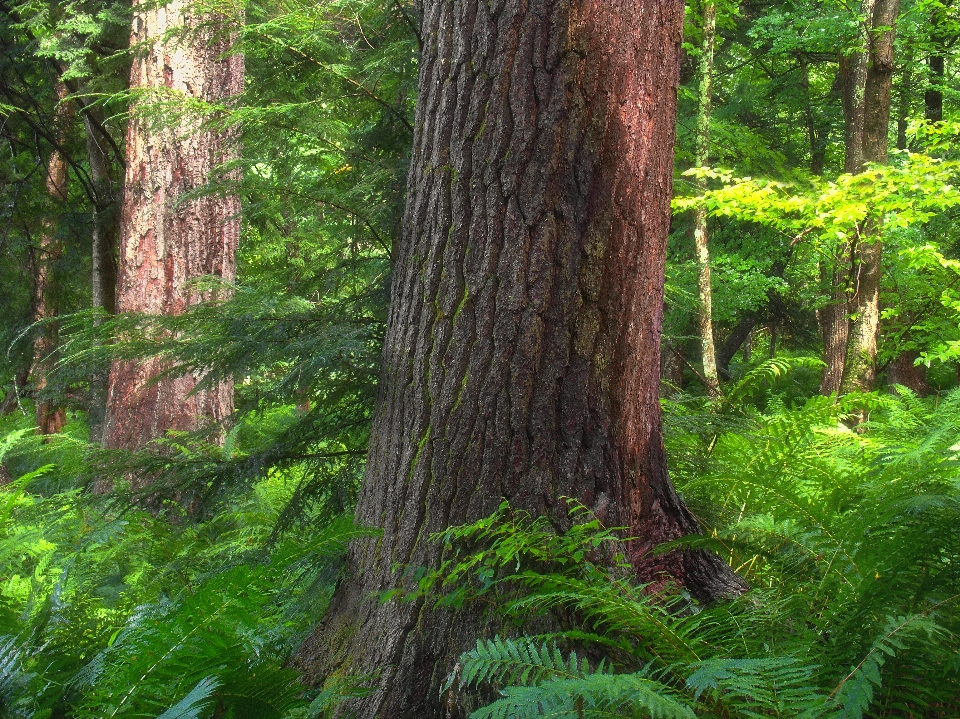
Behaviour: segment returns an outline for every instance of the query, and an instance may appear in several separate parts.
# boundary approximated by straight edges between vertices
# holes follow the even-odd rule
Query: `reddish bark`
[[[123,198],[117,296],[117,311],[173,315],[183,312],[189,305],[212,298],[192,288],[189,281],[209,274],[230,282],[235,279],[235,255],[239,233],[239,200],[235,194],[210,195],[184,200],[183,196],[209,184],[217,167],[237,156],[237,139],[232,132],[198,130],[196,121],[187,118],[177,127],[162,126],[136,108],[127,130],[127,163]],[[232,38],[209,17],[191,17],[183,0],[177,0],[161,7],[135,1],[131,46],[138,48],[131,69],[130,88],[178,93],[207,102],[220,102],[241,92],[243,84],[243,57],[229,52]],[[104,444],[116,448],[138,449],[171,430],[190,430],[223,420],[232,410],[232,382],[192,393],[200,378],[194,375],[150,382],[165,367],[160,361],[116,362],[110,371]],[[181,26],[187,30],[180,40],[164,40],[164,33]]]
[[[438,688],[459,654],[492,625],[475,607],[452,614],[424,598],[411,603],[377,603],[376,593],[403,584],[401,567],[437,567],[444,552],[431,533],[490,514],[502,500],[566,527],[564,496],[578,497],[606,523],[631,527],[630,556],[642,581],[678,581],[704,600],[743,589],[720,559],[696,551],[651,558],[654,545],[699,530],[667,478],[658,397],[664,251],[669,222],[676,91],[683,12],[681,0],[511,0],[495,3],[423,2],[420,90],[403,233],[398,249],[377,411],[356,517],[360,525],[383,527],[383,536],[351,545],[347,570],[322,627],[302,646],[294,662],[316,683],[329,673],[380,672],[374,693],[348,707],[359,717],[435,717],[444,714]]]
[[[44,322],[34,343],[34,361],[31,374],[37,395],[35,406],[35,420],[39,434],[50,435],[60,433],[66,422],[66,410],[44,394],[47,384],[47,376],[52,364],[52,355],[58,344],[57,324],[48,322],[58,314],[55,283],[52,270],[55,263],[63,257],[63,249],[57,238],[57,221],[51,217],[44,221],[38,249],[32,254],[34,269],[34,289],[33,304],[35,321]],[[69,178],[67,160],[59,150],[53,150],[47,164],[46,190],[55,208],[61,208],[66,204]],[[57,106],[55,116],[57,142],[63,144],[74,116],[73,104],[67,100],[69,90],[60,82],[57,87]]]

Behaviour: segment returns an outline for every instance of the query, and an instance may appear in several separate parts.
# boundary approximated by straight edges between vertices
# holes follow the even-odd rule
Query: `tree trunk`
[[[932,10],[930,18],[930,43],[932,48],[928,61],[929,73],[928,86],[924,94],[924,101],[925,119],[929,122],[939,122],[943,120],[943,87],[945,71],[944,49],[948,43],[944,33],[945,10],[942,6]]]
[[[896,385],[903,385],[921,397],[929,395],[932,390],[927,380],[927,367],[923,364],[915,364],[921,354],[916,350],[910,350],[900,353],[887,367],[887,383],[890,388]]]
[[[824,365],[819,391],[822,396],[838,395],[840,391],[849,335],[848,300],[847,288],[850,271],[850,261],[841,255],[831,260],[823,260],[820,264],[821,285],[829,295],[829,303],[817,311],[817,317],[824,348]],[[845,252],[849,256],[849,248],[844,247]]]
[[[837,250],[833,258],[820,262],[821,285],[829,295],[828,303],[817,314],[824,347],[824,367],[821,379],[820,394],[826,396],[839,394],[846,360],[850,328],[849,311],[850,245],[845,242]],[[867,71],[868,54],[859,49],[840,58],[839,73],[844,121],[844,172],[854,174],[861,172],[864,164],[863,157],[864,95]],[[860,10],[869,25],[873,12],[874,0],[862,0]],[[869,38],[863,36],[860,40],[869,45]]]
[[[683,389],[683,370],[684,360],[682,346],[673,343],[667,339],[663,339],[661,347],[660,369],[661,391],[661,397],[672,396]]]
[[[35,419],[38,431],[42,435],[58,434],[67,422],[65,409],[45,395],[48,374],[53,364],[52,354],[56,349],[58,341],[56,324],[48,321],[58,314],[56,289],[54,285],[53,266],[63,255],[63,248],[57,238],[57,212],[43,223],[38,250],[34,257],[34,296],[33,300],[35,321],[44,322],[40,329],[40,333],[34,343],[34,361],[31,372],[35,389]],[[69,175],[67,159],[56,149],[51,152],[47,165],[46,189],[55,209],[63,210],[67,197]],[[66,138],[74,116],[73,103],[68,101],[68,90],[62,82],[57,84],[58,104],[55,113],[56,140],[62,145]]]
[[[683,13],[681,0],[508,0],[501,2],[421,2],[424,48],[403,234],[398,248],[376,415],[355,521],[382,528],[382,536],[352,543],[345,573],[322,626],[303,644],[294,660],[308,681],[319,682],[328,674],[378,673],[373,693],[343,709],[361,717],[446,717],[438,688],[460,654],[494,626],[477,606],[452,613],[429,600],[378,603],[377,593],[408,584],[403,569],[436,568],[447,554],[431,533],[489,515],[505,497],[516,508],[551,518],[560,529],[569,523],[563,496],[579,498],[608,526],[629,526],[629,556],[642,582],[676,581],[704,600],[744,590],[742,583],[716,555],[686,551],[653,558],[648,551],[660,543],[699,530],[667,478],[658,395],[664,252],[669,223],[676,94]]]
[[[853,320],[851,324],[841,391],[873,391],[876,378],[876,360],[879,335],[879,295],[881,275],[881,218],[866,218],[856,242],[853,287],[854,291],[851,301]],[[896,22],[899,12],[900,0],[876,0],[873,12],[869,46],[869,58],[864,95],[862,162],[885,163],[887,159],[892,78],[894,70],[894,39]]]
[[[84,119],[90,171],[90,177],[94,195],[92,238],[92,308],[113,315],[116,310],[117,262],[116,254],[120,232],[120,217],[121,185],[117,182],[108,147],[100,129],[103,128],[102,114],[98,108],[88,108],[84,115]],[[88,411],[90,431],[90,441],[100,443],[104,438],[104,427],[108,384],[108,374],[97,371],[91,378],[91,396]]]
[[[239,201],[236,195],[209,195],[183,201],[183,196],[210,183],[218,166],[237,157],[238,142],[234,133],[197,128],[198,123],[188,118],[175,127],[162,126],[135,108],[126,132],[127,161],[123,198],[116,306],[118,311],[171,315],[182,313],[190,305],[215,298],[191,287],[190,280],[209,274],[231,283],[235,278],[235,255],[239,233]],[[229,52],[232,39],[216,18],[191,16],[186,0],[174,0],[163,7],[135,1],[131,46],[144,48],[134,56],[130,78],[131,89],[170,91],[215,104],[243,91],[243,57]],[[232,412],[232,383],[226,382],[191,394],[201,377],[191,375],[150,383],[165,365],[157,360],[114,363],[110,371],[104,436],[107,447],[138,449],[171,430],[193,430],[219,422]],[[163,37],[177,27],[186,27],[186,37],[177,41]]]
[[[698,296],[699,302],[697,323],[700,339],[703,373],[708,393],[713,398],[719,397],[719,381],[712,318],[711,268],[708,241],[707,211],[705,207],[699,205],[694,211],[693,233],[698,273]],[[709,161],[711,106],[711,86],[713,70],[716,21],[716,5],[714,0],[704,0],[703,7],[702,46],[698,66],[699,83],[696,134],[695,167],[706,167]],[[701,183],[701,189],[705,189],[705,183]]]
[[[732,379],[729,366],[733,358],[741,347],[744,346],[744,361],[749,362],[749,351],[747,347],[757,322],[756,316],[751,313],[741,318],[737,325],[733,328],[721,347],[718,353],[717,365],[719,374],[724,380],[728,381]]]

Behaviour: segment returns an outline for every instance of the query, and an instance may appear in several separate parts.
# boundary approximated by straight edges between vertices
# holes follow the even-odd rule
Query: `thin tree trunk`
[[[58,315],[56,288],[54,284],[53,267],[63,255],[63,249],[57,238],[58,221],[52,215],[44,222],[34,263],[35,276],[33,301],[36,321],[44,323],[34,344],[34,361],[32,369],[32,376],[35,389],[35,419],[39,434],[50,435],[59,433],[67,422],[65,409],[45,395],[48,374],[53,364],[52,355],[58,345],[58,335],[55,323],[49,321]],[[46,189],[54,208],[62,210],[68,198],[68,166],[66,158],[57,150],[53,150],[47,164]],[[68,101],[68,90],[62,82],[57,84],[58,103],[55,115],[57,141],[62,145],[66,138],[74,116],[73,103]]]
[[[829,296],[828,304],[817,312],[824,349],[824,366],[819,394],[827,396],[840,394],[848,352],[850,326],[852,266],[850,258],[853,248],[851,241],[844,241],[836,250],[832,259],[821,262],[821,285]],[[865,116],[865,91],[869,51],[859,49],[840,58],[839,73],[844,121],[844,172],[854,174],[861,172],[864,166],[863,139]],[[860,10],[866,21],[866,26],[860,40],[869,48],[869,31],[871,27],[875,0],[862,0]]]
[[[21,391],[25,388],[29,378],[29,367],[21,367],[15,371],[10,390],[7,391],[2,402],[0,402],[0,415],[6,415],[11,413],[17,409],[20,405],[19,400]]]
[[[732,378],[730,372],[729,365],[738,350],[744,346],[744,362],[749,361],[749,355],[748,344],[757,323],[757,317],[751,314],[741,318],[722,345],[718,353],[717,365],[719,374],[724,380],[728,381]]]
[[[94,196],[92,239],[92,308],[113,315],[116,311],[117,261],[116,254],[120,232],[120,204],[122,187],[116,180],[111,156],[104,137],[95,125],[95,118],[103,128],[102,115],[98,108],[89,108],[84,114],[84,119],[91,180]],[[103,442],[106,407],[108,373],[97,371],[91,378],[91,396],[88,411],[91,442]]]
[[[896,148],[901,151],[907,149],[907,137],[906,132],[911,109],[912,84],[914,79],[913,70],[915,62],[913,46],[910,45],[902,64],[898,97],[897,112]]]
[[[924,101],[925,119],[929,122],[940,122],[943,118],[943,88],[945,68],[944,48],[946,44],[943,27],[944,21],[944,9],[940,7],[933,10],[930,17],[930,32],[929,36],[932,49],[928,61],[929,73],[928,86],[924,94]]]
[[[642,581],[677,581],[703,600],[743,590],[743,584],[717,556],[695,551],[651,557],[653,546],[699,529],[667,479],[658,394],[664,256],[669,220],[676,93],[683,12],[681,0],[509,0],[498,5],[472,2],[421,2],[424,48],[403,234],[398,248],[378,399],[366,471],[356,511],[357,524],[382,527],[382,536],[352,543],[343,578],[322,626],[303,644],[294,661],[309,681],[320,682],[327,675],[378,672],[373,693],[345,707],[361,719],[446,716],[440,686],[461,652],[497,622],[478,605],[455,612],[434,606],[434,598],[379,603],[379,592],[410,584],[417,567],[434,568],[451,555],[430,534],[489,515],[505,497],[513,507],[549,517],[560,529],[569,523],[563,496],[577,497],[606,524],[629,526],[629,557]]]
[[[177,127],[161,126],[136,107],[127,128],[127,161],[123,198],[116,306],[118,311],[176,315],[198,302],[215,299],[210,293],[202,293],[191,287],[191,280],[209,274],[231,283],[235,278],[235,255],[239,234],[239,200],[235,194],[209,195],[184,201],[183,196],[209,184],[218,166],[237,157],[238,141],[233,132],[199,130],[195,121],[187,119]],[[243,91],[243,57],[229,52],[233,39],[218,23],[218,18],[191,16],[186,0],[175,0],[162,7],[135,1],[131,47],[138,48],[130,71],[131,89],[172,91],[215,104]],[[107,447],[139,449],[171,430],[188,431],[219,423],[233,411],[231,381],[194,392],[200,377],[194,374],[151,382],[166,366],[159,360],[114,363],[110,371],[104,439]],[[165,34],[179,27],[186,28],[186,38],[177,41],[165,39]],[[146,478],[134,478],[134,485],[148,483]]]
[[[915,364],[920,355],[917,350],[909,350],[900,354],[887,366],[887,382],[889,387],[901,385],[906,387],[921,397],[930,394],[932,390],[927,380],[927,367],[923,364]]]
[[[880,240],[881,230],[881,218],[866,218],[856,243],[853,287],[854,291],[851,303],[853,314],[841,387],[842,391],[872,391],[875,384],[880,312],[879,301],[882,249]],[[894,68],[894,35],[900,4],[900,0],[877,0],[873,12],[869,48],[869,60],[865,86],[862,155],[864,162],[885,163],[887,158],[892,79]]]
[[[697,323],[700,339],[703,373],[709,395],[714,398],[719,397],[719,381],[712,318],[712,298],[710,257],[708,245],[709,240],[706,207],[698,206],[694,211],[693,232],[698,274],[698,297],[699,301]],[[711,87],[713,70],[716,21],[716,5],[714,0],[703,0],[702,44],[698,67],[699,82],[695,161],[695,167],[706,167],[709,161],[711,106]]]
[[[664,339],[661,348],[660,372],[661,386],[661,396],[670,396],[683,389],[683,367],[685,360],[682,353],[682,347]]]
[[[820,264],[821,285],[830,296],[828,304],[816,311],[824,348],[824,365],[819,391],[822,396],[839,395],[846,355],[849,332],[848,303],[847,289],[850,270],[849,258],[845,262],[843,257],[838,257],[832,260],[823,260]]]
[[[925,117],[928,121],[935,122],[943,121],[943,99],[942,86],[945,69],[945,63],[943,55],[934,55],[929,58],[929,64],[931,79],[931,87],[924,92]]]

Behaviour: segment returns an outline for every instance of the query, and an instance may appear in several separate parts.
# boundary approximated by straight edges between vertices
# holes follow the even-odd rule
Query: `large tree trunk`
[[[567,525],[565,496],[579,498],[608,525],[625,525],[636,538],[627,548],[640,580],[658,582],[670,577],[704,600],[743,590],[743,585],[719,558],[697,551],[650,557],[651,547],[699,529],[667,479],[658,394],[664,251],[669,222],[676,93],[683,12],[682,0],[509,0],[499,3],[435,0],[421,3],[424,49],[403,235],[398,248],[377,408],[356,523],[383,528],[382,537],[352,543],[345,573],[324,623],[303,645],[294,661],[314,683],[329,674],[379,673],[373,693],[349,705],[358,718],[443,716],[439,687],[460,654],[491,626],[476,606],[454,613],[434,607],[432,599],[379,603],[376,594],[403,584],[403,568],[436,568],[446,554],[430,534],[490,514],[505,497],[513,506]]]
[[[59,433],[66,423],[66,413],[63,407],[45,395],[47,376],[53,364],[52,355],[58,345],[58,336],[56,324],[49,321],[58,315],[57,296],[53,273],[54,264],[63,257],[63,248],[57,237],[57,213],[44,221],[38,249],[34,256],[34,292],[33,303],[35,320],[44,323],[34,344],[34,360],[31,372],[36,393],[35,410],[35,420],[39,434],[48,435]],[[51,152],[47,165],[46,189],[54,208],[62,210],[67,202],[68,182],[69,178],[67,159],[56,149]],[[57,83],[58,104],[55,113],[56,141],[62,145],[65,141],[74,116],[73,103],[68,101],[68,91],[64,83]]]
[[[239,233],[239,201],[236,195],[213,195],[183,200],[184,195],[210,183],[218,166],[236,157],[238,142],[233,133],[198,129],[189,118],[176,127],[162,126],[135,109],[128,128],[116,305],[118,311],[172,315],[183,312],[189,305],[211,298],[189,286],[192,279],[209,274],[230,282],[235,279],[235,255]],[[185,0],[176,0],[162,7],[135,1],[131,47],[138,48],[131,67],[130,88],[174,92],[214,104],[242,92],[243,57],[229,52],[231,37],[227,32],[214,32],[216,18],[190,16]],[[232,412],[232,383],[226,382],[191,394],[200,378],[194,375],[150,382],[165,367],[160,361],[115,362],[110,371],[104,444],[114,448],[138,449],[171,430],[192,430],[219,422]],[[187,30],[185,39],[169,40],[163,35],[181,26]]]
[[[852,283],[854,292],[850,303],[854,319],[851,323],[841,391],[872,391],[875,384],[880,312],[879,303],[882,249],[880,240],[882,219],[868,217],[861,228],[855,247],[854,279]],[[872,29],[869,39],[869,60],[865,84],[864,98],[862,154],[863,162],[882,163],[887,161],[892,79],[894,68],[894,38],[896,21],[899,13],[900,0],[876,0],[872,16]]]
[[[92,308],[113,315],[116,311],[117,264],[116,254],[120,232],[120,219],[121,185],[116,179],[99,108],[88,108],[84,114],[84,119],[90,171],[90,179],[94,194],[94,203],[92,237]],[[96,372],[91,378],[91,394],[88,412],[91,442],[102,442],[104,429],[108,383],[108,375],[104,372]]]
[[[713,398],[719,397],[719,381],[712,318],[712,298],[710,257],[708,243],[707,207],[698,206],[694,211],[693,232],[698,274],[698,296],[699,302],[697,323],[700,339],[703,373],[708,393]],[[696,133],[695,167],[706,167],[709,162],[711,106],[711,84],[713,71],[716,22],[716,5],[714,0],[704,0],[703,7],[702,44],[698,67],[699,82]]]

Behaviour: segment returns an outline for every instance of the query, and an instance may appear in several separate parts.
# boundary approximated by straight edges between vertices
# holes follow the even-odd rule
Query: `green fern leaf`
[[[529,717],[552,717],[558,719],[609,719],[613,717],[663,719],[694,719],[694,712],[681,697],[664,685],[638,674],[615,675],[595,673],[578,678],[552,679],[536,686],[513,686],[502,690],[503,698],[472,713],[470,719],[525,719]]]
[[[158,716],[157,719],[198,719],[204,711],[210,707],[213,701],[213,695],[219,685],[219,681],[214,675],[201,679],[193,689],[181,700]]]

